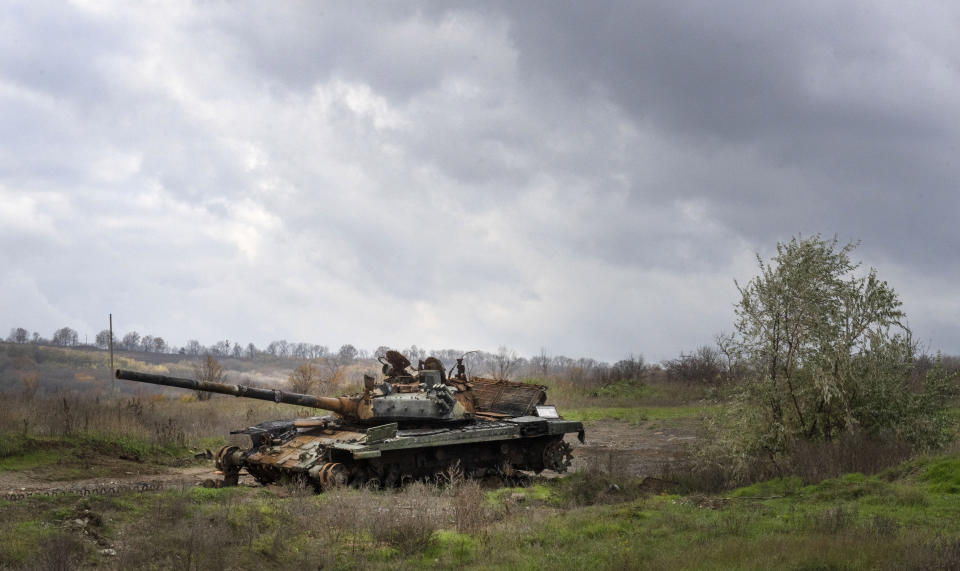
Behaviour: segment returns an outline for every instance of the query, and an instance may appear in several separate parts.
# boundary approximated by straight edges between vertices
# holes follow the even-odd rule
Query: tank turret
[[[475,413],[475,399],[468,384],[454,381],[446,382],[442,371],[426,370],[410,373],[390,370],[394,374],[378,384],[373,377],[365,376],[365,387],[362,393],[340,397],[317,396],[274,389],[260,388],[237,384],[229,384],[150,374],[118,369],[114,374],[120,379],[198,391],[271,401],[331,411],[351,422],[378,425],[392,422],[426,424],[438,424],[455,423],[472,420]]]

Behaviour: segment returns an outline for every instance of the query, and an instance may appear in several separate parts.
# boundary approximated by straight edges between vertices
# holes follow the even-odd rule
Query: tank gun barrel
[[[276,402],[327,410],[341,414],[352,414],[356,412],[357,404],[349,399],[343,398],[323,397],[279,390],[258,388],[244,385],[219,383],[144,373],[126,370],[117,369],[115,373],[116,378],[120,379],[205,392],[224,394],[235,396]]]

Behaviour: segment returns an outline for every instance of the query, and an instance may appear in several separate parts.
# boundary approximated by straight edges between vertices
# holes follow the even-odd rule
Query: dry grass
[[[94,397],[60,395],[56,397],[26,399],[21,397],[0,399],[0,433],[17,433],[29,436],[49,437],[56,436],[109,435],[113,437],[126,437],[163,446],[188,446],[202,448],[224,441],[246,444],[242,437],[229,437],[230,431],[268,420],[314,415],[317,411],[258,401],[244,400],[228,397],[215,397],[207,401],[197,401],[189,397],[175,400],[155,393],[149,397],[140,395],[111,401]]]

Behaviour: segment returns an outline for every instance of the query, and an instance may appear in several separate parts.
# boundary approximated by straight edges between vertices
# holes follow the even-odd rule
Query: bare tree
[[[414,344],[407,349],[401,352],[413,363],[415,363],[419,360],[423,360],[426,356],[426,351]]]
[[[690,383],[699,383],[716,386],[722,385],[727,378],[723,356],[719,349],[705,345],[689,354],[681,353],[679,358],[666,361],[664,365],[668,378],[672,380]]]
[[[95,345],[101,349],[105,349],[109,348],[110,342],[110,337],[111,333],[108,329],[104,329],[97,334],[95,338]],[[115,338],[113,342],[116,342]]]
[[[62,346],[76,346],[78,343],[78,335],[76,331],[69,327],[64,327],[54,332],[52,339],[52,344]]]
[[[223,340],[215,343],[210,349],[211,353],[217,356],[222,357],[228,357],[230,354],[231,345],[229,340]]]
[[[220,363],[208,353],[200,364],[194,365],[195,379],[202,382],[208,382],[221,383],[224,377],[222,367]],[[213,393],[201,391],[196,391],[197,399],[202,401],[209,400]]]
[[[29,339],[29,332],[23,328],[20,327],[16,328],[12,328],[8,337],[6,341],[13,343],[22,344],[26,343]]]
[[[135,331],[131,331],[125,335],[122,339],[122,345],[124,349],[129,350],[138,350],[140,347],[140,335]]]
[[[347,366],[353,363],[357,357],[358,353],[357,349],[352,344],[345,344],[338,350],[338,360],[342,366]]]
[[[492,364],[492,372],[498,379],[508,379],[520,363],[521,359],[516,351],[505,346],[500,346],[497,353],[493,355]]]
[[[315,390],[315,385],[320,381],[320,376],[318,371],[314,364],[308,361],[298,366],[288,377],[291,389],[296,392],[303,393],[310,393]]]
[[[531,358],[531,363],[536,369],[538,374],[545,378],[549,375],[550,367],[552,359],[548,354],[546,348],[541,347],[539,355],[535,356]]]

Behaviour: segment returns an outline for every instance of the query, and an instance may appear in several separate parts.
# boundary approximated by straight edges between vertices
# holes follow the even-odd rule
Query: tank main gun
[[[317,396],[274,389],[266,389],[237,384],[228,384],[151,374],[118,369],[115,374],[116,378],[120,379],[198,391],[215,393],[276,402],[326,410],[343,415],[355,414],[357,407],[356,399]]]
[[[340,397],[328,397],[311,395],[268,388],[260,388],[237,384],[228,384],[151,374],[118,369],[115,373],[116,378],[120,379],[197,391],[215,393],[295,405],[331,411],[350,421],[366,424],[397,422],[410,423],[450,423],[471,420],[474,416],[475,397],[465,384],[449,385],[441,382],[440,374],[432,371],[421,373],[422,378],[408,376],[401,379],[410,383],[384,382],[378,386],[370,376],[365,379],[365,388],[362,393]],[[394,381],[402,380],[395,376]]]

